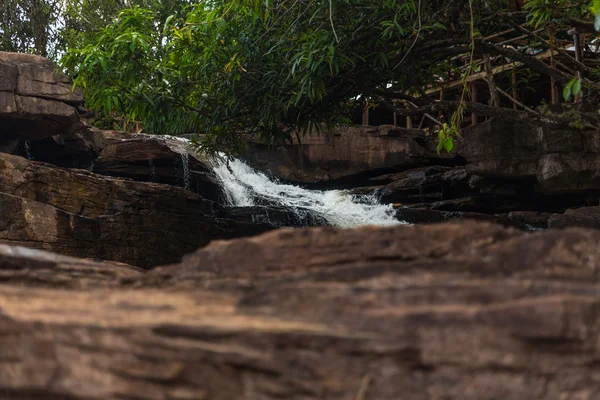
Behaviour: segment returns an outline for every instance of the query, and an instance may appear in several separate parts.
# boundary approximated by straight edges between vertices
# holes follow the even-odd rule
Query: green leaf
[[[578,96],[581,94],[582,84],[582,80],[580,79],[576,79],[573,85],[572,89],[572,93],[574,96]]]
[[[448,152],[446,153],[451,153],[455,148],[455,143],[453,138],[451,137],[447,137],[444,141],[444,149]]]
[[[571,99],[573,84],[574,86],[574,80],[572,80],[564,87],[563,92],[563,97],[565,101],[569,101],[570,97]]]
[[[442,140],[438,142],[437,149],[437,154],[440,155],[442,150],[444,147],[444,140],[443,142]]]

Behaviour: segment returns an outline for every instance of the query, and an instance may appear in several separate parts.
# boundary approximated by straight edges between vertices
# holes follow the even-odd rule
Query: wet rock
[[[455,220],[470,220],[494,222],[504,226],[522,229],[527,229],[527,225],[520,221],[508,218],[506,215],[497,215],[471,212],[451,211],[442,211],[423,208],[417,208],[399,207],[396,212],[396,219],[414,224],[433,223]]]
[[[402,202],[412,202],[437,201],[454,197],[461,194],[472,193],[468,185],[468,175],[463,168],[452,168],[440,166],[429,166],[410,170],[388,177],[392,182],[383,188],[381,194],[381,201],[385,203]]]
[[[260,233],[281,226],[286,222],[255,225],[236,216],[237,220],[228,217],[228,212],[216,203],[207,200],[187,190],[159,184],[145,183],[97,175],[84,170],[59,168],[51,165],[27,160],[21,157],[0,153],[0,192],[7,200],[2,209],[2,235],[0,242],[11,243],[55,251],[62,254],[118,261],[137,266],[145,267],[177,261],[184,254],[192,251],[217,238],[229,238]]]
[[[187,188],[210,200],[222,201],[224,197],[223,190],[213,170],[213,165],[210,159],[190,149],[188,142],[175,138],[152,135],[136,134],[121,135],[110,131],[104,133],[107,143],[99,156],[94,162],[94,171],[100,174],[112,176],[125,177],[140,181],[160,183]]]
[[[253,206],[249,207],[224,207],[222,210],[222,216],[228,218],[238,221],[260,225],[266,224],[267,226],[286,227],[296,227],[325,226],[329,225],[326,219],[313,211],[308,209],[283,207],[284,206]],[[269,230],[265,228],[263,231]]]
[[[548,228],[548,221],[553,214],[551,213],[540,212],[532,211],[514,211],[507,214],[507,218],[516,221],[535,227],[544,228]]]

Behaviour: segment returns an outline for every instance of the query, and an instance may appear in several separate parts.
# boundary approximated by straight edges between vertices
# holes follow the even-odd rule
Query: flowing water
[[[24,144],[24,146],[27,158],[29,159],[27,160],[33,160],[33,157],[30,150],[30,141],[25,141]]]
[[[228,162],[223,158],[215,162],[215,172],[222,183],[229,203],[235,206],[253,206],[267,203],[284,206],[301,211],[310,210],[322,216],[332,225],[342,227],[354,227],[364,225],[393,225],[402,223],[395,218],[392,206],[380,204],[375,196],[354,196],[343,190],[329,190],[325,191],[304,189],[298,186],[280,183],[255,170],[242,161],[237,159]]]
[[[373,195],[353,195],[343,190],[311,190],[289,184],[284,184],[268,177],[263,173],[255,170],[239,159],[233,159],[228,162],[222,154],[214,162],[214,171],[221,182],[223,186],[229,205],[241,207],[261,206],[266,204],[282,206],[295,210],[297,214],[301,219],[306,217],[307,212],[313,212],[323,217],[332,225],[342,227],[353,227],[365,225],[393,225],[405,223],[395,218],[395,211],[391,205],[380,204],[377,197]],[[164,136],[162,140],[168,140],[173,149],[181,154],[185,186],[189,188],[189,179],[188,154],[189,140],[180,137]]]
[[[190,181],[189,160],[189,156],[188,151],[184,149],[185,150],[179,154],[181,154],[182,170],[184,186],[187,189],[191,188],[190,187]]]

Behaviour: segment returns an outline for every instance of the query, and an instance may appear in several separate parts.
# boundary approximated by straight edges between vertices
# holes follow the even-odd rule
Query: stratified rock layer
[[[68,134],[82,128],[76,108],[74,107],[83,103],[83,96],[80,90],[73,91],[70,78],[58,71],[56,65],[44,58],[34,55],[0,52],[0,116],[2,123],[0,127],[0,140],[25,139],[39,139],[58,134]]]
[[[293,222],[292,219],[254,220],[252,215],[232,211],[187,190],[166,185],[138,182],[93,174],[85,170],[61,168],[11,155],[0,153],[0,242],[20,245],[54,251],[67,255],[118,261],[137,266],[146,267],[178,261],[184,254],[191,252],[215,239],[236,237],[260,233]]]
[[[277,231],[253,238],[214,243],[185,258],[181,264],[163,267],[136,277],[135,271],[111,275],[114,285],[103,282],[100,289],[79,291],[73,281],[89,279],[99,272],[86,273],[84,261],[79,263],[79,274],[64,274],[63,290],[55,281],[51,289],[0,285],[0,397],[8,399],[31,398],[58,399],[278,399],[363,400],[432,399],[465,400],[597,399],[600,395],[600,346],[600,288],[597,278],[600,266],[600,231],[576,229],[528,234],[486,223],[463,222],[439,225],[343,230],[328,228]],[[40,276],[57,268],[62,262],[28,266]],[[15,281],[27,282],[9,259]],[[0,246],[0,269],[6,269],[6,250]]]

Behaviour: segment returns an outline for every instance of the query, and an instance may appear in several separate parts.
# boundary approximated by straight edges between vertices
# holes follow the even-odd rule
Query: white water
[[[249,206],[260,205],[260,199],[265,200],[271,203],[292,208],[302,208],[311,210],[321,215],[332,225],[342,227],[354,227],[364,225],[393,225],[402,223],[395,218],[392,206],[379,204],[375,196],[354,196],[343,190],[333,190],[323,191],[306,189],[293,185],[279,183],[269,178],[264,174],[253,169],[241,160],[235,159],[228,162],[223,158],[215,162],[215,172],[223,185],[230,205],[239,206]]]
[[[24,144],[26,155],[28,159],[29,160],[33,160],[33,157],[30,150],[30,141],[25,141]]]

